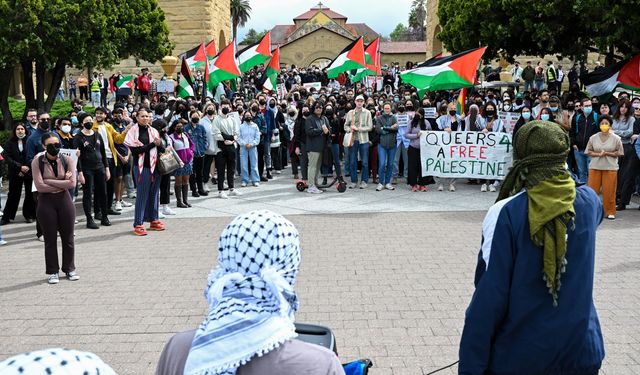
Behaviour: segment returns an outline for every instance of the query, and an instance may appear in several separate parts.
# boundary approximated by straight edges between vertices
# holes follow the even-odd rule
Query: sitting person
[[[334,352],[320,346],[295,340],[294,314],[298,307],[297,297],[293,289],[299,268],[300,256],[299,234],[293,224],[280,215],[264,210],[237,216],[224,230],[219,241],[218,266],[210,273],[205,293],[209,307],[209,313],[198,329],[179,333],[173,336],[164,347],[156,371],[156,375],[222,374],[255,375],[276,374],[280,375],[315,374],[322,375],[345,374]]]

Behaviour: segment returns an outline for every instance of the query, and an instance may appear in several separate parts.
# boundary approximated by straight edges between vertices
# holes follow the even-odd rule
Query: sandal
[[[138,236],[146,236],[147,234],[147,232],[144,226],[142,225],[138,225],[134,227],[134,234]]]

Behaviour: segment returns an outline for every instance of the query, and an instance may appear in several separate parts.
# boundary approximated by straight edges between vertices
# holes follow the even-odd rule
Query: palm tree
[[[230,0],[230,6],[231,16],[233,31],[233,38],[236,39],[237,37],[237,30],[238,26],[243,27],[247,23],[250,18],[250,14],[252,10],[248,0]]]

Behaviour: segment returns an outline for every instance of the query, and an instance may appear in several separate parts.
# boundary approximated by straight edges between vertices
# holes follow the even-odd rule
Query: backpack
[[[39,162],[39,166],[42,177],[44,178],[44,167],[45,163],[44,159],[45,157],[45,153],[44,153],[38,158]],[[60,160],[64,168],[65,173],[65,175],[68,170],[68,167],[66,159],[63,154],[57,159]]]

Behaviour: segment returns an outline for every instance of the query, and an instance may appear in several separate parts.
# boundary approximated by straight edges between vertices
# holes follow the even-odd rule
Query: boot
[[[182,194],[182,185],[174,185],[174,192],[176,197],[177,205],[178,208],[187,208],[187,206],[183,203]]]
[[[89,229],[97,229],[100,227],[95,223],[94,219],[89,216],[88,218],[87,216],[87,222],[86,227]]]
[[[111,226],[111,223],[107,216],[106,215],[102,217],[101,221],[101,225],[104,226]]]
[[[202,196],[208,196],[208,192],[204,190],[204,186],[202,181],[198,181],[197,184],[197,190],[199,195]]]
[[[186,207],[191,207],[193,206],[188,203],[187,199],[189,191],[189,186],[185,184],[186,185],[182,185],[182,188],[183,202]]]

